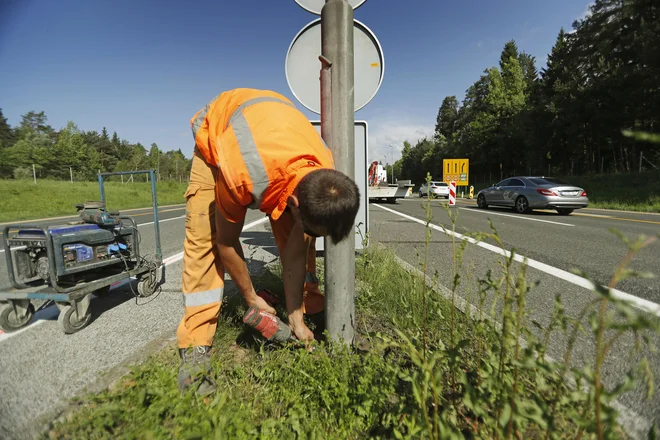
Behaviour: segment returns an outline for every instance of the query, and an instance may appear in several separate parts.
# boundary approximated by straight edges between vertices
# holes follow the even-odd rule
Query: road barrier
[[[449,188],[449,205],[453,207],[456,203],[456,182],[452,180],[450,183]]]
[[[473,199],[474,195],[474,186],[470,186],[469,197],[471,199]]]

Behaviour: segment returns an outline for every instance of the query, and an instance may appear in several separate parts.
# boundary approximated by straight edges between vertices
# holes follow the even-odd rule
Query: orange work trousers
[[[218,228],[217,220],[221,214],[215,207],[215,175],[218,168],[208,165],[196,149],[193,157],[189,183],[186,193],[186,209],[182,285],[184,304],[184,314],[177,330],[177,340],[179,348],[186,348],[194,346],[211,346],[217,327],[217,323],[224,292],[224,269],[218,251],[216,235]],[[303,312],[307,314],[313,314],[324,310],[324,301],[316,276],[316,253],[315,246],[311,246],[308,253]],[[291,214],[286,213],[276,222],[271,222],[273,233],[280,253],[285,244],[293,225]]]

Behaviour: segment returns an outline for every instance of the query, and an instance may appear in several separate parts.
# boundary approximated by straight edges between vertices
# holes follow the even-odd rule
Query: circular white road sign
[[[314,113],[320,114],[320,77],[321,63],[319,59],[321,52],[321,18],[306,25],[294,38],[287,53],[285,65],[285,71],[288,84],[294,96],[301,104]],[[382,49],[376,37],[371,30],[359,21],[354,20],[354,111],[356,112],[368,104],[376,94],[382,83],[384,75],[384,58]]]
[[[307,11],[320,16],[322,9],[326,2],[325,0],[295,0],[297,4]],[[355,10],[361,6],[366,0],[348,0],[349,5]]]

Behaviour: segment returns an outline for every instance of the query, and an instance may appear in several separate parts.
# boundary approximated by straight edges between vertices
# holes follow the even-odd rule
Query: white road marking
[[[576,225],[564,223],[527,217],[513,215],[509,214],[505,214],[491,211],[487,211],[475,209],[465,208],[458,208],[464,210],[471,212],[483,213],[486,214],[498,215],[517,219],[534,221],[566,226],[572,227]]]
[[[183,259],[183,252],[181,252],[164,259],[163,262],[165,264],[171,264],[175,262],[179,261]],[[251,228],[267,221],[269,217],[266,217],[255,221],[243,226],[242,232],[246,231]]]
[[[577,213],[573,213],[574,216],[596,217],[599,218],[612,218],[612,216],[610,215],[590,214],[585,214]]]
[[[30,328],[33,328],[55,317],[59,314],[59,310],[54,304],[38,311],[32,319],[32,323],[21,329],[11,333],[6,333],[0,328],[0,342],[4,341],[20,334]],[[180,252],[163,259],[163,265],[166,266],[173,264],[183,259],[183,252]],[[243,232],[267,221],[268,221],[268,216],[244,225],[242,230]],[[112,285],[111,288],[115,288],[125,284],[130,280],[126,279]],[[185,216],[173,218],[159,221],[161,222],[183,218],[186,217]],[[149,224],[148,223],[144,223],[138,226]]]
[[[584,208],[585,211],[589,211],[596,210],[594,211],[613,212],[617,212],[631,214],[645,215],[656,216],[660,216],[660,213],[656,212],[634,211],[619,210],[604,208]]]
[[[521,263],[526,261],[528,266],[573,284],[593,291],[595,287],[591,281],[569,272],[523,256],[519,254],[515,254],[514,260]],[[617,289],[610,289],[611,295],[618,299],[629,302],[632,306],[656,316],[660,317],[660,305]],[[430,227],[446,234],[468,242],[508,258],[511,258],[511,252],[490,244],[478,241],[472,238],[430,223]],[[377,204],[373,204],[382,209],[422,225],[426,225],[426,222],[411,216]]]
[[[74,219],[78,216],[73,216],[64,216],[44,218],[27,220],[20,220],[0,223],[0,226],[5,226],[11,224],[25,224],[28,222],[41,222],[53,220],[70,219]],[[176,204],[172,205],[164,205],[158,207],[159,212],[165,212],[170,211],[177,210],[179,209],[175,209],[164,211],[160,211],[166,208],[178,207],[181,209],[185,209],[186,204]],[[131,209],[121,210],[121,213],[130,212],[140,211],[144,211],[148,210],[153,212],[153,208],[133,208]]]
[[[180,216],[162,220],[159,220],[159,223],[161,223],[174,220],[185,218],[185,215],[181,216]],[[138,224],[138,228],[140,226],[151,225],[155,223],[153,221],[151,222],[142,223]]]

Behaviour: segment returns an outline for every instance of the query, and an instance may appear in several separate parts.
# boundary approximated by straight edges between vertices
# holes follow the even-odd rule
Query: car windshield
[[[432,186],[448,186],[448,184],[444,182],[431,182]]]
[[[538,185],[569,185],[568,183],[558,179],[552,178],[534,178],[529,180]]]

